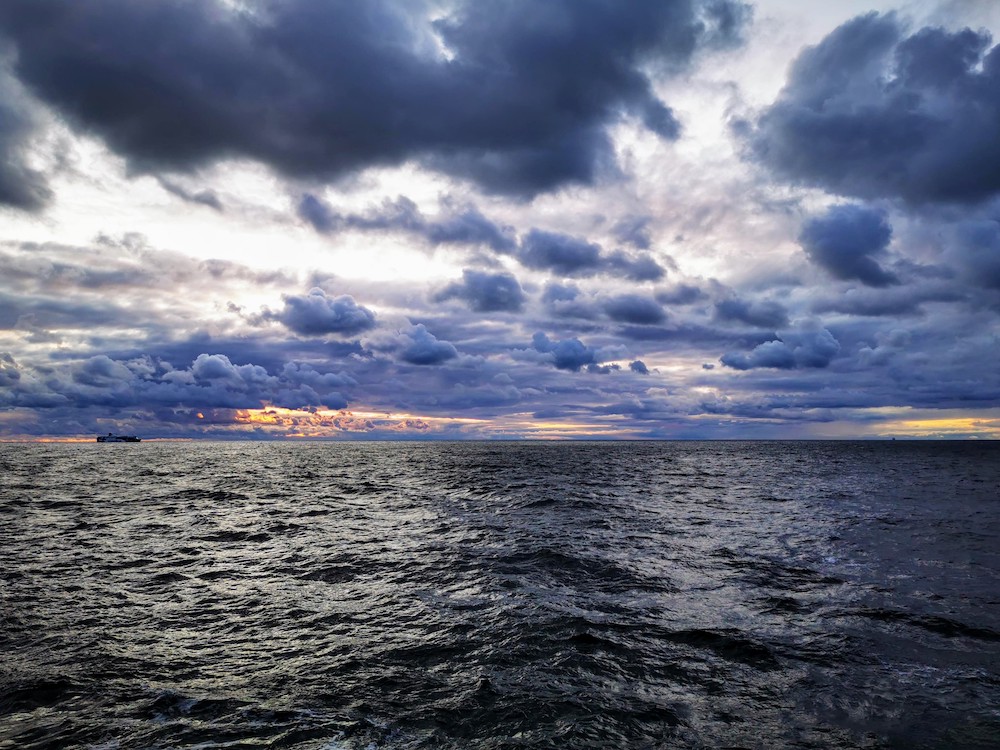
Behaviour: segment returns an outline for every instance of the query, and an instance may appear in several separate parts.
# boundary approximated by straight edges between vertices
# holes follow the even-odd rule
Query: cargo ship
[[[136,436],[120,435],[116,435],[109,433],[105,436],[99,436],[96,438],[96,442],[103,443],[121,443],[119,442],[136,443],[141,442],[140,438]]]

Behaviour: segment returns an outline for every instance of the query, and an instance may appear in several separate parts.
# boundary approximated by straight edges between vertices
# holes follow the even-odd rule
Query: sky
[[[1000,438],[1000,45],[1000,3],[984,0],[891,3],[706,0],[365,0],[4,0],[0,10],[0,439],[88,439],[111,431],[156,439],[689,439]]]

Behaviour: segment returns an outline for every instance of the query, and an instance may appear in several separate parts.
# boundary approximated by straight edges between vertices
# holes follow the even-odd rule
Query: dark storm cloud
[[[656,291],[656,299],[663,304],[685,306],[704,299],[708,296],[700,287],[691,284],[679,283],[667,288]]]
[[[457,210],[452,210],[442,219],[428,223],[425,230],[428,240],[434,245],[445,244],[484,245],[498,252],[510,252],[514,246],[514,234],[511,227],[498,225],[487,218],[474,207],[467,206]]]
[[[964,290],[956,285],[938,282],[908,286],[899,286],[886,289],[856,288],[814,299],[810,307],[811,311],[818,313],[833,312],[857,316],[884,317],[901,317],[924,314],[922,304],[930,302],[952,303],[966,300],[968,296]]]
[[[487,385],[468,387],[460,383],[441,393],[439,402],[442,407],[449,410],[459,410],[504,407],[519,403],[522,395],[519,389],[508,383],[493,382]]]
[[[912,340],[912,334],[907,330],[895,328],[885,332],[880,332],[875,335],[875,341],[860,348],[858,352],[858,360],[863,366],[868,367],[888,364],[898,359],[905,350],[910,347]]]
[[[415,202],[404,196],[400,196],[394,200],[386,199],[378,206],[371,207],[364,213],[342,213],[337,211],[325,201],[306,192],[301,198],[298,208],[300,217],[312,224],[314,228],[323,233],[339,232],[348,229],[356,229],[378,231],[403,231],[422,234],[427,234],[429,221],[423,216]]]
[[[583,344],[580,340],[575,338],[556,341],[551,340],[542,332],[535,332],[532,341],[532,346],[535,351],[544,355],[558,369],[573,371],[579,371],[582,367],[599,366],[598,351]]]
[[[438,340],[423,324],[417,324],[410,333],[401,335],[400,340],[403,345],[398,354],[401,360],[409,364],[425,366],[430,365],[439,365],[458,356],[457,350],[450,342]]]
[[[321,288],[314,288],[306,295],[283,295],[284,307],[280,312],[265,311],[262,318],[279,321],[291,330],[304,336],[320,336],[330,334],[350,336],[372,329],[376,324],[374,312],[356,303],[350,295],[331,297]]]
[[[882,268],[873,257],[883,253],[891,240],[892,230],[883,213],[862,206],[848,205],[838,205],[830,208],[823,216],[815,218],[806,223],[799,237],[799,242],[811,260],[839,279],[856,279],[869,286],[883,287],[899,282],[896,277]]]
[[[17,327],[25,320],[30,320],[33,325],[41,328],[86,329],[98,326],[120,326],[122,320],[130,317],[127,306],[105,300],[97,301],[89,301],[75,298],[10,295],[0,292],[0,329],[12,329]],[[144,318],[142,322],[146,324],[152,324],[148,318]]]
[[[523,266],[536,270],[550,271],[562,276],[583,277],[601,274],[619,275],[634,281],[655,281],[663,277],[666,271],[650,256],[645,254],[630,256],[620,251],[605,254],[600,245],[570,235],[533,229],[522,238],[516,256]]]
[[[110,384],[116,381],[125,381],[133,379],[134,373],[123,364],[115,361],[104,355],[98,355],[86,360],[73,374],[73,380],[84,385],[103,386]]]
[[[664,268],[650,256],[643,254],[631,257],[620,251],[611,252],[606,258],[605,265],[608,270],[631,280],[638,281],[657,281],[663,278],[665,274]]]
[[[653,298],[635,294],[623,294],[610,297],[604,301],[603,308],[606,315],[615,322],[643,325],[654,325],[666,321],[666,315],[662,307]]]
[[[45,175],[29,166],[27,153],[36,123],[30,106],[17,85],[0,66],[0,203],[30,211],[36,211],[45,207],[53,197]]]
[[[778,339],[761,343],[748,353],[732,352],[723,355],[720,360],[726,366],[739,370],[748,370],[758,368],[791,369],[802,368],[825,368],[841,349],[840,344],[827,329],[817,329],[798,332],[789,332],[781,333]]]
[[[546,284],[541,298],[545,311],[551,316],[558,318],[574,318],[578,320],[577,327],[581,325],[579,321],[594,321],[602,316],[614,322],[639,326],[651,326],[665,323],[668,319],[668,314],[654,297],[648,294],[628,292],[613,294],[602,294],[595,291],[583,292],[574,284],[565,284],[551,281]],[[587,324],[593,329],[601,328],[598,323]]]
[[[319,232],[324,234],[338,231],[343,223],[342,217],[326,202],[309,193],[304,193],[297,206],[298,215],[310,224]]]
[[[457,204],[444,199],[441,215],[435,218],[426,217],[412,199],[401,196],[359,213],[344,213],[336,210],[327,202],[307,192],[301,198],[297,206],[298,215],[322,234],[334,234],[349,230],[399,232],[418,236],[431,245],[466,245],[487,247],[500,254],[513,254],[523,266],[534,270],[551,271],[564,276],[585,277],[599,274],[614,275],[636,281],[658,281],[665,276],[665,269],[648,253],[629,253],[619,250],[606,253],[599,245],[578,237],[535,229],[528,231],[519,241],[513,227],[498,224],[485,216],[474,206]]]
[[[788,323],[787,310],[779,303],[770,300],[760,301],[748,301],[736,296],[716,302],[715,307],[715,316],[718,320],[726,322],[738,322],[757,327],[775,329],[785,327]]]
[[[439,301],[455,298],[464,300],[474,312],[495,312],[499,311],[516,312],[522,309],[527,298],[516,277],[508,273],[492,273],[466,269],[461,282],[452,283],[436,294],[434,298]]]
[[[969,220],[959,224],[956,229],[954,243],[948,254],[949,258],[957,265],[964,278],[972,284],[994,290],[1000,290],[1000,221],[979,221]]]
[[[793,64],[788,82],[774,103],[763,112],[748,135],[752,152],[779,175],[837,193],[864,198],[897,197],[915,205],[929,202],[974,203],[998,194],[1000,184],[1000,47],[990,48],[989,34],[965,29],[954,33],[938,28],[924,28],[905,38],[897,16],[872,13],[849,21],[828,35],[820,44],[806,49]]]
[[[524,0],[458,3],[432,24],[425,19],[435,9],[422,3],[294,0],[233,5],[216,0],[163,0],[139,3],[123,0],[81,4],[72,0],[10,0],[0,5],[0,28],[17,47],[16,73],[36,94],[82,128],[99,135],[137,171],[188,171],[224,158],[250,157],[292,176],[331,178],[363,168],[415,159],[499,193],[529,196],[570,183],[591,183],[614,158],[606,126],[629,114],[666,139],[677,137],[679,126],[670,108],[656,98],[645,70],[650,63],[673,71],[686,65],[700,46],[737,40],[747,12],[744,5],[727,0],[614,3],[597,0],[562,0],[541,5]]]
[[[595,273],[601,262],[601,249],[599,245],[566,235],[533,229],[523,239],[518,254],[519,261],[528,268],[552,271],[564,276],[587,275]]]
[[[19,366],[9,352],[0,352],[0,388],[9,388],[15,385],[19,381],[21,376]]]
[[[350,230],[402,232],[419,235],[432,245],[453,244],[486,246],[499,253],[511,253],[516,245],[513,229],[493,222],[472,205],[457,205],[445,200],[441,218],[433,219],[426,217],[412,200],[402,196],[361,213],[340,213],[327,202],[307,192],[301,198],[297,207],[298,215],[321,233],[327,234]]]

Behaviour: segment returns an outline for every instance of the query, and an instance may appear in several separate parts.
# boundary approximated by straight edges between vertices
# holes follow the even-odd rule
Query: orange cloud
[[[401,434],[423,434],[451,427],[457,427],[484,421],[471,419],[426,417],[413,415],[357,411],[297,410],[275,407],[260,409],[243,409],[235,411],[233,419],[236,424],[247,425],[290,437],[330,437],[348,433],[368,433],[376,431],[385,431]]]

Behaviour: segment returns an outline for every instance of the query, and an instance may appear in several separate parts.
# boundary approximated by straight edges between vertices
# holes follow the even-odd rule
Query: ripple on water
[[[0,484],[0,650],[0,748],[128,748],[207,747],[337,748],[872,747],[997,747],[1000,694],[1000,506],[1000,446],[884,443],[360,444],[141,444],[111,453],[96,445],[62,446],[0,445],[0,462],[11,479]]]

